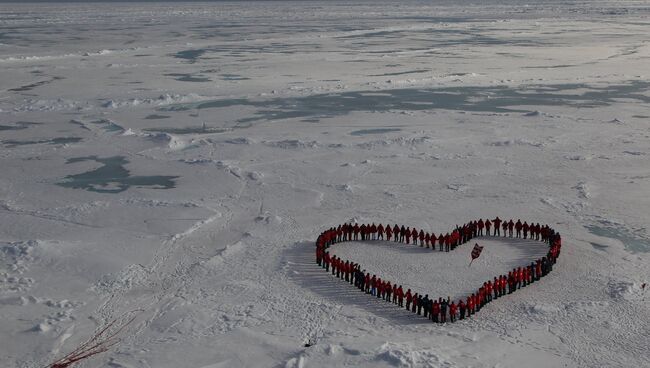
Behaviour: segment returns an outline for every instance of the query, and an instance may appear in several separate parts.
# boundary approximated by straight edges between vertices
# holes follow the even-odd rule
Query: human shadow
[[[345,305],[352,305],[384,318],[400,324],[414,325],[432,323],[430,320],[408,311],[403,308],[365,293],[356,288],[351,284],[333,276],[331,272],[326,272],[323,268],[318,266],[315,260],[315,249],[314,242],[296,242],[286,253],[285,259],[289,267],[289,278],[298,285],[317,294]]]

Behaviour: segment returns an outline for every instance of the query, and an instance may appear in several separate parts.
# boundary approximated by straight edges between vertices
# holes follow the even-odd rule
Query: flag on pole
[[[478,243],[476,243],[471,253],[472,261],[471,259],[469,266],[468,264],[468,268],[477,257],[478,259],[483,249],[483,246],[479,246]]]
[[[472,251],[471,255],[473,260],[479,257],[483,249],[483,246],[480,246],[476,243]]]

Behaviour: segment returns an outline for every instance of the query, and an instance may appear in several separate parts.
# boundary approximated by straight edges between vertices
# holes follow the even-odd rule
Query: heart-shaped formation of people
[[[379,298],[412,312],[425,317],[437,323],[453,322],[473,315],[489,302],[533,283],[550,272],[559,257],[561,245],[561,235],[547,225],[510,220],[506,222],[497,217],[492,220],[471,221],[446,234],[437,235],[412,228],[397,225],[353,224],[344,224],[327,230],[320,234],[316,242],[316,258],[317,264],[333,275],[353,285],[371,296]],[[360,264],[341,259],[335,255],[330,256],[328,248],[334,244],[349,241],[381,240],[385,241],[430,248],[435,252],[437,243],[439,251],[449,252],[479,236],[483,236],[485,230],[485,236],[518,238],[536,240],[546,243],[549,247],[547,255],[520,267],[516,267],[506,275],[504,274],[487,281],[473,293],[457,302],[448,299],[422,297],[423,294],[413,293],[409,288],[405,293],[400,285],[364,272]],[[472,261],[480,256],[482,247],[476,244],[472,251]]]

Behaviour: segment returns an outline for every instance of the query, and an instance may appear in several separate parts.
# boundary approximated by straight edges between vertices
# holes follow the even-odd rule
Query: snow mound
[[[339,191],[347,192],[352,193],[353,191],[353,186],[352,186],[348,184],[343,184],[339,185],[336,185],[336,189]]]
[[[455,366],[452,363],[432,349],[414,349],[407,345],[388,343],[384,343],[379,349],[375,358],[376,361],[396,367],[442,367]]]
[[[526,306],[526,312],[530,315],[534,315],[549,316],[557,313],[561,310],[557,306],[550,304],[534,304]]]
[[[643,299],[644,295],[647,291],[649,287],[646,284],[645,288],[641,288],[643,283],[639,283],[624,281],[611,281],[608,285],[608,294],[612,299],[617,300],[639,300]]]
[[[185,95],[164,93],[156,98],[134,98],[123,100],[110,99],[103,102],[100,106],[109,109],[118,109],[128,107],[134,107],[142,105],[151,106],[164,106],[179,103],[184,103],[198,101],[205,98],[193,93]]]
[[[256,143],[252,139],[243,137],[238,137],[240,138],[235,138],[229,139],[224,141],[224,143],[240,145],[250,145]]]
[[[319,146],[319,142],[315,141],[289,140],[284,140],[280,141],[268,141],[264,142],[267,146],[285,149],[294,149],[311,148],[315,148]]]
[[[42,323],[40,323],[31,328],[30,331],[40,333],[45,333],[51,330],[51,326],[48,324],[44,322]]]
[[[583,182],[579,182],[576,186],[572,187],[577,190],[580,196],[584,199],[588,199],[592,197],[590,187],[587,183]]]
[[[468,184],[458,183],[447,184],[447,188],[453,191],[462,192],[460,193],[466,192],[469,188]]]
[[[541,142],[533,141],[525,139],[505,139],[507,140],[496,141],[490,142],[486,144],[490,146],[500,147],[523,146],[543,147],[545,145]]]
[[[29,241],[8,242],[4,243],[0,241],[0,292],[10,291],[11,292],[23,292],[31,288],[34,281],[32,278],[20,276],[29,269],[30,265],[34,259],[33,253],[35,248],[39,246],[39,242],[35,240],[27,240]],[[3,300],[0,304],[7,303],[14,303],[19,301],[13,300]]]
[[[218,253],[205,262],[205,265],[209,267],[218,268],[225,263],[227,259],[235,255],[240,252],[245,248],[244,244],[240,241],[233,244],[226,245],[222,250],[218,251]]]
[[[536,116],[540,116],[541,114],[541,112],[536,110],[534,111],[528,112],[522,115],[525,116],[532,117]]]
[[[19,106],[14,108],[14,112],[38,112],[61,111],[72,111],[70,110],[78,111],[87,110],[92,108],[90,104],[67,99],[58,98],[56,99],[29,99]]]
[[[390,139],[377,140],[373,141],[365,142],[357,144],[357,147],[364,149],[371,149],[377,147],[388,146],[392,145],[405,146],[415,146],[427,143],[433,143],[433,138],[426,136],[422,136],[420,137],[401,137]]]
[[[249,178],[250,179],[254,181],[259,181],[263,178],[263,174],[259,172],[256,171],[252,171],[247,174]]]

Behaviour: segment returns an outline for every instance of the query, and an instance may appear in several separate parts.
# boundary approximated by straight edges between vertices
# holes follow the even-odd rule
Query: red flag
[[[479,257],[483,249],[483,246],[480,246],[477,244],[476,243],[471,253],[472,259],[473,260]]]

